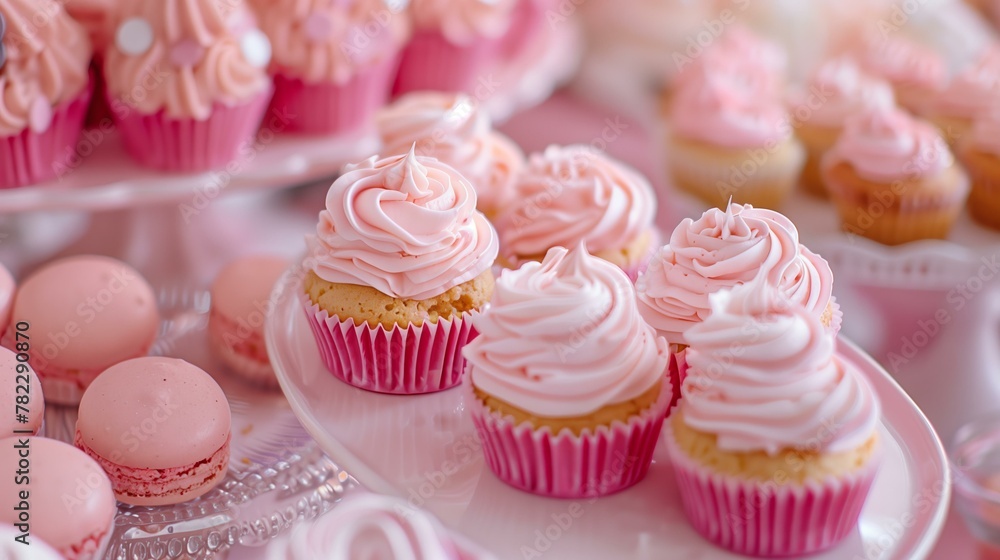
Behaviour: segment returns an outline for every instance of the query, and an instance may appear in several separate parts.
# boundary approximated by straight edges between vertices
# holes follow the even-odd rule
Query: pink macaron
[[[9,476],[0,476],[0,523],[12,525],[19,535],[27,532],[31,550],[35,549],[39,539],[53,548],[67,560],[94,560],[103,559],[112,531],[117,510],[110,479],[95,461],[71,445],[51,439],[36,436],[0,439],[0,462],[9,472]],[[24,558],[45,558],[28,555]]]
[[[7,560],[64,560],[64,557],[49,545],[36,537],[24,538],[23,533],[17,530],[12,524],[0,523],[0,558]]]
[[[228,264],[217,276],[211,288],[211,308],[209,324],[209,331],[214,352],[231,370],[251,382],[266,387],[277,388],[278,384],[269,360],[264,339],[264,327],[265,319],[271,307],[271,292],[276,282],[289,266],[288,259],[272,256],[252,256],[238,259]]]
[[[0,382],[0,412],[0,438],[38,434],[41,429],[44,416],[44,398],[38,377],[22,355],[20,361],[18,354],[6,348],[0,347],[0,372],[7,377]]]
[[[11,315],[16,287],[15,280],[7,268],[0,262],[0,337],[2,337],[10,323]]]
[[[167,505],[191,500],[211,490],[228,472],[230,453],[231,411],[223,391],[211,376],[199,368],[183,360],[157,357],[144,357],[121,362],[103,372],[88,388],[80,403],[74,444],[98,462],[111,478],[115,495],[119,501],[140,506]]]
[[[46,398],[51,403],[76,405],[87,387],[98,374],[109,366],[130,358],[146,355],[153,343],[159,328],[159,315],[153,290],[138,272],[123,262],[105,256],[75,256],[48,263],[23,280],[15,296],[12,317],[12,324],[24,323],[23,331],[29,338],[30,363],[40,378]],[[4,345],[13,349],[13,333],[9,329],[4,338]]]

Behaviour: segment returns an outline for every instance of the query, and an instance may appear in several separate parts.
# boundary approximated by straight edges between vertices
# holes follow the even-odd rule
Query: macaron
[[[85,389],[101,371],[123,360],[146,355],[157,335],[160,319],[153,290],[144,278],[129,265],[109,257],[88,255],[64,258],[47,264],[23,280],[15,296],[12,318],[14,325],[22,321],[26,326],[24,332],[29,338],[30,363],[40,378],[47,400],[51,403],[72,405],[78,403]],[[11,336],[8,332],[5,345],[11,348]]]
[[[0,438],[39,434],[44,417],[44,397],[38,377],[27,362],[19,360],[16,352],[0,347],[0,371],[5,377],[0,383]]]
[[[223,391],[211,376],[199,368],[183,360],[158,357],[144,357],[125,361],[110,367],[95,379],[81,399],[75,437],[75,445],[97,461],[110,477],[118,501],[141,506],[167,505],[191,500],[211,490],[227,474],[230,455],[231,411]]]
[[[109,478],[95,461],[71,445],[48,438],[34,436],[0,439],[0,463],[9,471],[9,475],[0,476],[0,524],[11,524],[19,535],[28,533],[29,546],[22,548],[33,551],[21,557],[36,560],[47,557],[35,555],[34,551],[45,548],[38,541],[43,541],[68,560],[102,560],[112,533],[117,508]],[[4,538],[0,553],[7,543],[15,541]]]
[[[10,323],[11,314],[16,287],[15,280],[7,268],[0,262],[0,338],[4,335]]]
[[[211,288],[211,304],[209,331],[213,351],[230,370],[252,383],[276,389],[278,385],[268,357],[264,336],[265,319],[272,305],[270,295],[275,284],[290,264],[286,259],[274,256],[249,256],[232,261],[218,274]]]
[[[0,558],[7,560],[64,560],[63,556],[49,545],[36,537],[30,537],[24,540],[23,534],[10,524],[0,522]]]

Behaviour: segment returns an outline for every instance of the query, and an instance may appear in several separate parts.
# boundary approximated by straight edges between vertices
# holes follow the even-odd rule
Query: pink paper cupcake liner
[[[90,84],[76,97],[61,104],[53,109],[52,118],[48,128],[44,132],[36,133],[29,128],[14,136],[0,137],[0,189],[14,188],[40,183],[54,179],[72,168],[71,163],[76,155],[76,148],[81,133],[91,97],[93,84]]]
[[[278,75],[274,76],[275,92],[269,110],[276,115],[286,115],[290,120],[286,131],[309,134],[327,134],[355,131],[370,123],[375,112],[388,102],[398,64],[398,57],[391,57],[354,76],[348,83],[340,85],[332,83],[308,84],[299,79]]]
[[[252,142],[266,110],[271,94],[269,89],[242,105],[230,106],[219,103],[214,104],[211,115],[204,120],[169,118],[163,110],[155,114],[145,115],[133,110],[124,116],[116,113],[116,123],[121,133],[126,150],[137,161],[144,166],[164,171],[197,172],[223,168],[229,163],[239,157],[241,146]],[[114,100],[109,98],[108,103],[114,108]]]
[[[853,531],[878,469],[879,462],[877,456],[859,471],[839,478],[800,486],[791,484],[766,484],[710,472],[680,451],[668,427],[666,438],[684,511],[693,528],[706,539],[718,546],[743,555],[761,557],[787,557],[816,553],[835,546]]]
[[[447,320],[440,319],[435,323],[425,322],[421,327],[411,326],[405,329],[397,326],[388,331],[383,327],[372,328],[366,324],[356,325],[352,319],[342,321],[311,302],[306,294],[302,294],[300,298],[319,347],[323,362],[333,375],[350,385],[374,392],[413,395],[445,390],[460,384],[466,362],[461,352],[465,345],[479,334],[472,325],[476,313],[468,313],[457,319]]]
[[[613,494],[635,485],[647,474],[672,394],[670,387],[664,388],[654,405],[624,423],[615,421],[611,427],[600,426],[594,432],[584,431],[579,437],[567,429],[554,436],[548,428],[536,431],[527,421],[515,426],[512,419],[488,408],[474,395],[471,380],[467,380],[464,388],[467,392],[465,399],[483,446],[486,461],[492,471],[500,480],[518,489],[538,495],[560,498],[588,498]]]
[[[482,38],[467,45],[455,45],[438,32],[417,32],[404,49],[392,94],[399,96],[409,92],[426,90],[463,92],[475,95],[477,87],[494,87],[490,74],[498,61],[503,47],[503,38],[495,39]]]

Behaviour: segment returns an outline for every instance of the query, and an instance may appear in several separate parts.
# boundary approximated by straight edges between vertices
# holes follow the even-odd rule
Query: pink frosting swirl
[[[763,451],[772,455],[783,449],[814,449],[826,452],[848,451],[864,444],[875,432],[880,414],[879,403],[871,387],[855,368],[834,356],[834,343],[815,314],[786,300],[775,288],[760,280],[711,296],[712,313],[704,322],[690,329],[687,334],[690,345],[685,356],[689,367],[682,389],[684,422],[694,429],[716,435],[719,448],[727,451],[742,452]]]
[[[82,25],[87,31],[96,52],[102,54],[111,42],[113,33],[111,26],[114,11],[122,4],[121,0],[63,0],[64,7],[71,17]]]
[[[915,118],[899,108],[876,108],[850,118],[845,123],[843,132],[834,146],[824,157],[824,165],[832,165],[839,162],[848,162],[859,176],[874,181],[891,181],[904,178],[932,176],[953,164],[954,159],[944,140],[933,125]]]
[[[506,206],[513,196],[514,183],[525,163],[524,154],[518,146],[505,136],[493,131],[489,115],[469,95],[443,92],[416,92],[404,96],[380,112],[376,118],[377,126],[383,145],[382,153],[386,155],[406,153],[415,143],[417,155],[434,157],[455,168],[468,179],[476,190],[480,209],[492,213]]]
[[[788,59],[787,54],[781,46],[755,34],[747,27],[738,24],[730,27],[697,58],[692,59],[680,68],[676,80],[681,89],[690,83],[704,80],[706,75],[723,80],[748,95],[758,95],[768,97],[774,97],[780,94],[783,87]]]
[[[47,108],[54,107],[79,95],[89,83],[89,65],[92,53],[92,47],[84,29],[67,15],[60,3],[53,0],[0,0],[0,12],[6,20],[6,31],[2,39],[6,52],[6,62],[0,69],[0,137],[16,135],[32,125],[33,112],[37,114],[40,102]]]
[[[518,0],[411,0],[410,13],[415,25],[418,30],[438,31],[451,42],[458,44],[468,44],[481,38],[498,38],[508,31],[512,19],[511,17]]]
[[[671,125],[676,135],[729,148],[748,148],[764,146],[770,143],[776,144],[786,140],[791,136],[790,118],[779,100],[737,86],[723,75],[703,74],[700,79],[693,79],[686,82],[678,89],[671,107]]]
[[[997,54],[990,50],[973,65],[954,77],[945,89],[936,95],[928,107],[928,111],[940,115],[969,119],[977,118],[1000,106],[1000,66],[997,62]]]
[[[369,493],[349,495],[333,510],[312,521],[300,524],[286,537],[281,538],[268,552],[274,552],[268,558],[284,560],[315,560],[323,558],[353,559],[432,560],[456,560],[464,558],[439,522],[427,514],[415,510],[403,500]]]
[[[832,299],[833,273],[827,261],[800,244],[799,248],[800,254],[785,270],[779,285],[786,296],[794,303],[802,306],[818,317],[822,316]]]
[[[1000,157],[1000,108],[983,115],[974,122],[969,141],[973,147],[981,151],[995,155]]]
[[[163,109],[170,118],[205,120],[211,115],[213,103],[240,105],[267,91],[272,86],[265,70],[247,59],[241,43],[253,26],[247,29],[245,23],[254,19],[244,4],[231,5],[210,0],[188,0],[181,2],[168,2],[161,0],[134,0],[123,5],[115,22],[116,30],[123,22],[136,18],[141,19],[152,29],[152,43],[141,54],[128,54],[114,44],[107,50],[104,68],[108,91],[115,99],[112,108],[117,112],[135,109],[144,114],[153,114]],[[182,50],[194,63],[177,64],[177,53]]]
[[[544,255],[552,247],[574,247],[582,240],[591,252],[622,249],[638,239],[652,227],[656,209],[656,196],[649,182],[637,172],[584,145],[562,147],[550,146],[544,152],[531,154],[527,167],[518,180],[516,198],[496,220],[503,250],[502,256],[512,265]]]
[[[856,62],[849,58],[836,58],[825,62],[814,73],[806,90],[799,93],[793,101],[794,113],[797,119],[802,115],[808,115],[807,121],[818,125],[839,128],[847,117],[873,107],[891,107],[895,104],[892,88],[887,82],[863,74]]]
[[[434,297],[489,270],[497,256],[498,244],[496,233],[482,214],[476,210],[475,193],[468,181],[450,167],[432,158],[417,156],[412,152],[379,160],[375,156],[356,165],[349,165],[329,190],[312,245],[312,270],[321,278],[330,282],[370,286],[391,297],[420,300]]]
[[[270,71],[303,80],[307,83],[346,83],[359,72],[396,55],[409,38],[411,31],[409,18],[399,9],[394,9],[383,0],[253,0],[252,4],[259,17],[261,28],[269,37],[274,48]]]
[[[758,276],[763,276],[773,285],[781,285],[790,265],[796,264],[799,258],[798,232],[790,220],[775,211],[731,203],[724,212],[716,207],[708,210],[697,220],[685,219],[674,229],[669,242],[652,259],[645,273],[639,277],[636,286],[640,311],[646,321],[672,344],[686,344],[685,333],[693,326],[705,320],[711,312],[709,297],[712,293],[747,282]],[[802,289],[797,287],[791,290],[797,293]]]
[[[947,69],[944,59],[932,50],[924,48],[908,39],[896,36],[887,38],[880,36],[868,37],[862,44],[862,51],[858,56],[859,63],[867,72],[885,79],[894,85],[914,86],[936,90],[943,88],[947,80]]]
[[[625,402],[642,395],[663,378],[668,359],[666,343],[643,321],[636,308],[633,287],[625,273],[612,264],[588,254],[581,243],[572,252],[560,247],[552,248],[541,263],[527,263],[517,270],[505,270],[498,280],[490,308],[476,320],[476,328],[481,334],[462,351],[471,365],[469,374],[475,387],[518,408],[543,417],[582,417],[609,405]]]

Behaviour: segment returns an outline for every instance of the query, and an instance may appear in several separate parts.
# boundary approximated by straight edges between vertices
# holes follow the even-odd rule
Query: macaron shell
[[[34,436],[25,438],[7,438],[0,440],[0,465],[6,466],[10,475],[0,476],[0,523],[18,524],[18,512],[13,508],[20,503],[19,491],[29,491],[31,537],[41,539],[65,555],[75,547],[89,541],[100,542],[110,532],[117,510],[110,480],[97,463],[80,450],[68,444],[46,438]],[[18,444],[27,440],[28,484],[16,485],[16,471],[20,460]]]
[[[22,533],[9,524],[0,523],[0,558],[7,560],[64,560],[63,556],[45,542],[33,535],[28,538],[30,545],[26,546],[14,540]]]
[[[59,369],[98,370],[146,351],[151,345],[160,326],[154,291],[142,276],[130,266],[115,259],[101,256],[77,256],[55,261],[38,270],[23,281],[14,300],[13,321],[27,321],[33,341],[31,352],[42,377],[46,371],[36,363],[47,363]]]
[[[31,430],[32,434],[37,434],[41,427],[44,416],[44,398],[41,385],[37,376],[27,363],[23,363],[28,372],[24,374],[17,373],[18,362],[16,353],[0,346],[0,372],[6,377],[0,384],[0,437],[9,437],[15,435],[13,430]],[[22,412],[27,409],[27,422],[18,422],[16,414]],[[27,403],[22,405],[24,409],[17,409],[18,397],[27,397]],[[18,387],[26,387],[26,391]]]
[[[270,298],[273,287],[280,277],[289,267],[289,261],[281,257],[269,256],[252,256],[235,260],[226,266],[214,280],[211,290],[211,299],[213,310],[234,321],[242,320],[256,332],[263,334],[263,318],[270,305]],[[258,313],[261,320],[255,320]]]
[[[136,468],[165,469],[190,465],[212,456],[230,439],[231,411],[223,391],[211,376],[199,368],[182,360],[158,357],[144,357],[125,361],[109,368],[96,378],[87,390],[80,403],[77,430],[86,446],[102,457],[122,466]]]
[[[0,262],[0,337],[4,334],[6,329],[10,323],[13,304],[15,295],[16,285],[14,278],[6,267]]]

